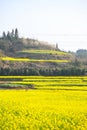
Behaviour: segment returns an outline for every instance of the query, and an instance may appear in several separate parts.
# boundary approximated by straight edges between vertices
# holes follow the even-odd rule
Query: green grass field
[[[85,76],[82,77],[78,76],[80,77],[73,76],[75,77],[71,77],[65,76],[67,77],[59,76],[54,77],[48,76],[50,77],[38,76],[0,76],[0,84],[7,84],[14,85],[12,84],[19,85],[17,84],[23,85],[32,83],[36,89],[32,89],[26,90],[27,89],[21,90],[0,90],[0,130],[87,130],[87,81],[87,77]]]

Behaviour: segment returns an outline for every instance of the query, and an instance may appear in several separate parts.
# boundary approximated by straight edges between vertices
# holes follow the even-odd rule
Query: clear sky
[[[10,31],[13,29],[18,28],[20,35],[21,36],[38,39],[39,40],[47,41],[52,44],[54,44],[58,43],[60,49],[68,51],[69,50],[74,51],[78,49],[87,49],[87,0],[0,0],[0,35],[1,35],[3,31]]]

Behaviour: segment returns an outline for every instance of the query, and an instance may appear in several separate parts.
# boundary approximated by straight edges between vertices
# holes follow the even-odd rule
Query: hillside
[[[34,39],[24,38],[20,38],[17,36],[15,36],[19,34],[18,33],[16,34],[15,35],[14,30],[11,30],[13,31],[6,34],[8,35],[4,34],[3,35],[0,39],[0,57],[10,57],[14,58],[12,57],[19,58],[24,58],[40,60],[70,60],[71,58],[71,54],[65,53],[67,52],[63,52],[56,46],[58,45],[53,46],[48,44],[48,43],[40,41]],[[4,61],[5,63],[5,60]],[[18,65],[17,66],[18,68]]]
[[[19,38],[18,32],[16,28],[15,32],[15,34],[13,30],[11,33],[9,31],[9,35],[4,34],[0,39],[0,74],[3,75],[9,75],[7,74],[15,75],[15,72],[18,76],[20,74],[25,75],[23,74],[32,75],[36,75],[38,74],[43,75],[43,72],[45,76],[46,74],[46,73],[50,75],[55,75],[53,74],[57,72],[57,75],[66,75],[67,72],[67,75],[72,75],[71,72],[72,74],[74,69],[75,70],[74,74],[80,71],[82,72],[85,67],[86,69],[86,65],[83,65],[79,63],[81,62],[77,60],[79,59],[74,53],[70,53],[62,51],[58,48],[58,45],[53,46],[45,42],[43,42],[33,39],[27,38]]]
[[[0,41],[0,57],[8,57],[23,58],[35,59],[40,60],[70,60],[72,57],[72,55],[66,52],[64,52],[58,49],[55,48],[57,47],[54,47],[44,42],[41,42],[37,40],[31,39],[18,38],[18,39],[11,41],[7,39],[7,40],[1,38]]]

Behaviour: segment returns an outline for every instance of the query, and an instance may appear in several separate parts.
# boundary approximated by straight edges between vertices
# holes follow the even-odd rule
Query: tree
[[[5,32],[3,32],[2,37],[3,39],[7,39],[5,38],[7,37]]]
[[[7,39],[11,40],[11,35],[9,31],[7,33]]]
[[[15,36],[14,31],[14,29],[12,29],[11,36],[12,40]]]
[[[15,32],[15,38],[18,39],[19,38],[18,29],[16,27]]]
[[[80,63],[76,57],[75,60],[73,64],[73,65],[77,67],[78,66],[80,66]]]

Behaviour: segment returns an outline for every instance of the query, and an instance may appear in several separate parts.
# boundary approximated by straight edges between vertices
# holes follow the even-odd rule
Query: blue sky
[[[0,35],[1,35],[3,31],[10,31],[15,28],[17,27],[21,36],[33,38],[43,41],[47,41],[51,44],[55,44],[58,43],[60,49],[68,51],[68,50],[75,51],[80,48],[87,49],[87,0],[0,0]]]

